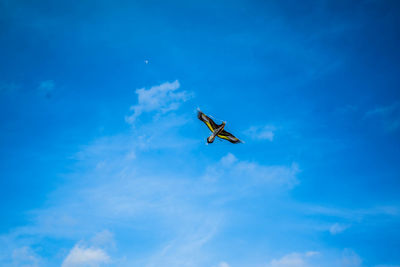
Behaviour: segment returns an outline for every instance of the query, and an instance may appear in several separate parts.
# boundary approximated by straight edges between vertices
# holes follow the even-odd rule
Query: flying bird
[[[199,109],[197,115],[200,120],[204,122],[212,133],[207,139],[207,143],[213,143],[215,137],[219,137],[219,138],[227,140],[232,143],[236,144],[237,143],[243,142],[230,133],[224,130],[225,124],[227,123],[223,122],[219,125],[215,123],[212,119],[201,111]]]

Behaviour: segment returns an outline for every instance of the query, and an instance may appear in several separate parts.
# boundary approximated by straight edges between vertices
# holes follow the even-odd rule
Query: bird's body
[[[207,138],[207,142],[210,143],[212,143],[214,141],[215,137],[223,131],[225,124],[225,122],[223,122],[218,128],[213,131],[211,135]]]
[[[205,114],[199,110],[198,111],[198,115],[197,113],[199,119],[204,122],[212,133],[207,139],[207,143],[212,143],[216,137],[227,140],[232,143],[239,143],[242,141],[240,140],[230,133],[224,130],[225,124],[227,123],[223,122],[219,125],[215,123],[212,119]]]

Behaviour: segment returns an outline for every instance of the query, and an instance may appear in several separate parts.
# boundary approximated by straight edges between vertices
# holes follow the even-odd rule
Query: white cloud
[[[36,254],[31,248],[27,246],[22,246],[24,247],[17,248],[13,250],[12,255],[13,263],[15,266],[32,267],[37,267],[41,265],[41,257]]]
[[[361,266],[362,262],[362,261],[358,254],[357,254],[353,251],[350,249],[345,249],[342,256],[341,265],[339,266],[348,267],[357,267]]]
[[[284,256],[280,259],[275,259],[270,262],[269,266],[272,267],[300,267],[305,266],[305,262],[303,258],[300,254],[294,253],[292,254],[286,255]]]
[[[220,262],[218,266],[219,267],[230,267],[230,265],[228,263],[224,262]]]
[[[305,256],[307,257],[316,256],[314,255],[318,255],[321,253],[317,251],[309,251],[305,253]]]
[[[273,141],[276,129],[274,126],[270,125],[267,125],[263,126],[251,126],[245,133],[253,139],[258,140],[266,140]]]
[[[297,252],[287,254],[280,258],[271,260],[265,267],[314,267],[327,266],[356,267],[360,267],[362,263],[361,259],[353,250],[349,249],[344,249],[340,254],[332,253],[333,251],[327,254],[322,255],[320,252],[315,251],[311,251],[303,253],[295,253]]]
[[[343,218],[350,221],[354,221],[358,222],[362,220],[363,218],[373,216],[393,216],[395,217],[400,215],[400,211],[399,207],[393,206],[378,206],[367,208],[354,209],[338,208],[327,207],[323,206],[307,205],[300,205],[299,208],[304,210],[305,213],[325,215],[324,216]]]
[[[227,167],[231,166],[239,160],[231,153],[228,153],[226,156],[222,157],[220,161],[222,165]]]
[[[163,83],[157,86],[154,86],[147,90],[145,88],[137,89],[136,93],[138,96],[138,103],[130,108],[133,112],[133,114],[125,118],[128,123],[133,123],[142,113],[147,112],[151,112],[155,111],[162,114],[170,111],[178,109],[181,103],[186,101],[192,97],[192,95],[186,91],[176,92],[176,90],[180,88],[180,84],[178,80],[171,83],[167,82]]]
[[[266,266],[269,267],[309,267],[310,265],[309,258],[319,254],[319,252],[313,251],[308,251],[310,252],[302,253],[291,253],[283,256],[282,258],[278,259],[274,259]]]
[[[103,231],[97,233],[91,238],[90,243],[95,246],[100,247],[115,247],[114,234],[107,230],[103,230]]]
[[[110,257],[103,249],[94,247],[85,247],[80,244],[76,244],[69,253],[62,263],[62,267],[85,267],[83,266],[90,267],[96,267],[106,263],[110,263]]]
[[[334,224],[329,228],[329,232],[333,235],[339,234],[340,233],[344,231],[345,230],[351,226],[343,224],[336,223]]]

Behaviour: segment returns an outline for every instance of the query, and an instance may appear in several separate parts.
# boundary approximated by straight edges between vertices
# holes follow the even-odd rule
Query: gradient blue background
[[[0,1],[0,251],[0,265],[7,266],[91,266],[400,266],[400,51],[400,5],[395,1],[127,1]],[[179,101],[179,108],[161,113],[156,107],[142,114],[131,124],[124,119],[132,114],[129,107],[139,103],[135,89],[151,87],[179,80],[180,87],[174,92],[186,92],[187,99]],[[220,120],[227,120],[227,129],[246,142],[240,145],[219,142],[206,146],[207,129],[196,119],[196,107]],[[121,213],[97,214],[91,210],[102,209],[102,203],[91,190],[103,186],[110,200],[125,195],[127,203],[144,201],[139,215],[125,207]],[[108,255],[108,261],[70,265],[65,260],[74,246],[101,250]],[[266,175],[275,168],[293,170],[296,182],[286,187],[254,184],[251,178]],[[139,191],[120,193],[126,183],[118,180],[121,170],[128,170],[127,179],[144,185]],[[246,170],[232,178],[225,160],[232,159]],[[112,246],[89,241],[94,236],[105,231],[110,235]],[[273,132],[273,138],[261,140],[249,128],[261,130],[265,126]],[[56,219],[48,221],[42,218],[57,218],[62,213],[76,221],[65,229]],[[207,183],[207,175],[218,177],[211,187]],[[185,208],[177,214],[168,211],[182,204]],[[197,231],[204,243],[188,236]],[[132,161],[125,162],[125,153],[134,153]],[[189,250],[173,249],[177,242]],[[162,213],[152,205],[167,207]],[[227,167],[222,174],[213,174],[220,168]],[[159,252],[166,243],[168,248],[164,254]],[[145,191],[143,199],[134,195]],[[107,164],[105,169],[98,168],[99,163]]]

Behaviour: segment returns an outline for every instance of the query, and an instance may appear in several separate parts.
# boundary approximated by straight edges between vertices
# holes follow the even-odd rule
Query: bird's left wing
[[[224,130],[216,136],[218,136],[220,138],[227,140],[232,143],[241,143],[242,141],[230,133]]]
[[[219,127],[210,117],[209,117],[205,114],[199,110],[198,109],[198,114],[197,114],[199,119],[205,123],[212,133],[213,132]]]

